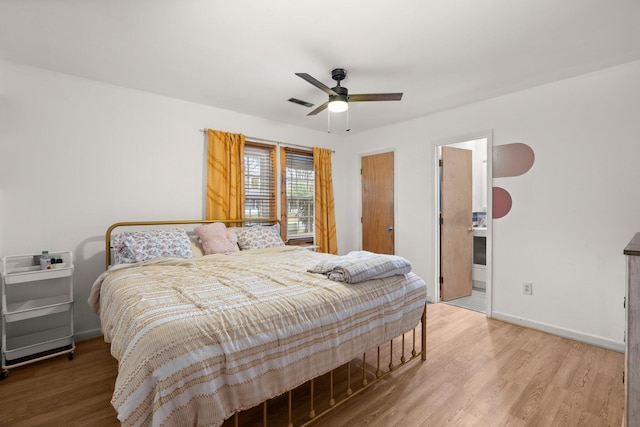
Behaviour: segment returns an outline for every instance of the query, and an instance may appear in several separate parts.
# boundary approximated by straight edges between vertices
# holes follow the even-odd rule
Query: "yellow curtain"
[[[287,208],[286,185],[286,151],[284,147],[280,147],[280,181],[281,185],[280,189],[281,209],[281,215],[280,219],[281,223],[281,234],[282,238],[286,243],[287,239]]]
[[[334,254],[338,254],[336,231],[334,202],[332,178],[331,157],[331,150],[313,147],[315,183],[315,227],[316,243],[319,252],[329,253]]]
[[[206,219],[244,219],[244,153],[245,137],[241,134],[235,134],[212,130],[208,130],[208,163],[206,209]]]

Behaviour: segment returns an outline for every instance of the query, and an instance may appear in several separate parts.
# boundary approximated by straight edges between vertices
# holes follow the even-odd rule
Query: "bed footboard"
[[[306,427],[314,424],[321,418],[330,413],[386,376],[416,359],[426,361],[426,352],[427,306],[425,305],[420,324],[415,328],[376,348],[367,351],[361,356],[317,378],[311,380],[301,386],[278,397],[267,401],[249,410],[239,412],[224,422],[223,427],[237,426],[269,426]]]

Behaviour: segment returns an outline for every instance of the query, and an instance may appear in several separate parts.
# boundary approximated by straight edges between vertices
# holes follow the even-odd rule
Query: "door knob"
[[[391,226],[389,226],[385,229],[388,231],[392,231],[393,229],[393,227]]]

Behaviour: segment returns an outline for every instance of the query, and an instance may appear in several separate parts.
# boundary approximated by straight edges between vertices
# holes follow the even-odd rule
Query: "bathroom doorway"
[[[433,302],[445,302],[449,304],[485,313],[491,318],[491,208],[490,179],[492,143],[490,132],[479,135],[448,140],[436,145],[436,248],[436,295]],[[471,195],[466,195],[466,186],[471,186]]]

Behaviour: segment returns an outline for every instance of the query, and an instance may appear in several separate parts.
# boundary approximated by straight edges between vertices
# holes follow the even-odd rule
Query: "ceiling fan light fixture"
[[[341,96],[336,96],[329,102],[328,107],[329,111],[336,113],[348,111],[348,103],[346,102],[346,98],[347,97],[339,95]]]
[[[307,114],[307,116],[314,116],[326,109],[330,112],[346,112],[349,108],[348,103],[354,102],[377,101],[398,101],[402,99],[403,93],[381,93],[355,94],[349,94],[348,89],[341,86],[340,82],[346,78],[346,69],[333,69],[331,78],[337,82],[336,87],[330,88],[307,73],[294,73],[299,77],[324,92],[328,95],[328,100],[314,110]],[[291,98],[290,102],[295,102]]]

